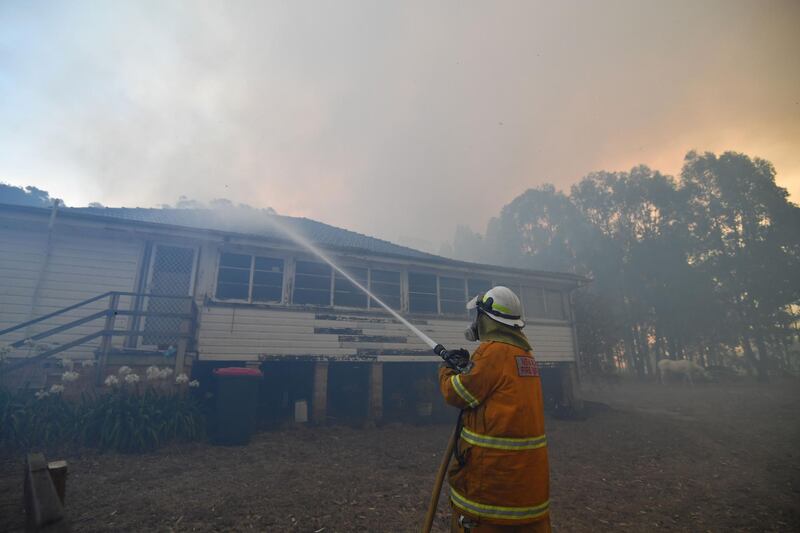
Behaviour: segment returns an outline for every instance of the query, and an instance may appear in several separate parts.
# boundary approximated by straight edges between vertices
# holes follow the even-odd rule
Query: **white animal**
[[[663,384],[665,381],[665,377],[671,374],[682,376],[687,379],[689,383],[693,386],[693,381],[691,377],[700,375],[707,378],[708,374],[705,369],[695,362],[687,359],[677,360],[662,359],[658,364],[660,382]]]

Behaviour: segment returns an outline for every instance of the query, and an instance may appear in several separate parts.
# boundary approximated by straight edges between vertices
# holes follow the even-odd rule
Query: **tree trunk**
[[[742,335],[742,347],[745,355],[745,359],[748,364],[748,371],[751,376],[753,376],[754,372],[757,371],[758,365],[750,343],[749,334],[745,331]]]
[[[761,331],[757,330],[754,333],[754,337],[759,356],[757,363],[758,380],[765,382],[769,380],[768,373],[768,352]]]

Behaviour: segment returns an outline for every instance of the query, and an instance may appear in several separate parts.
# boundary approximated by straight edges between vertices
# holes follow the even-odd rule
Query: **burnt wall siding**
[[[432,356],[429,347],[406,329],[402,324],[385,315],[349,314],[345,311],[308,312],[241,306],[227,306],[211,304],[201,308],[199,335],[199,354],[201,360],[257,361],[261,358],[278,357],[372,358],[383,356]],[[570,361],[574,359],[571,328],[566,324],[551,325],[531,324],[525,330],[531,340],[538,358],[543,361]],[[463,332],[468,323],[467,319],[457,320],[415,320],[417,327],[444,346],[476,348],[478,344],[465,341]]]

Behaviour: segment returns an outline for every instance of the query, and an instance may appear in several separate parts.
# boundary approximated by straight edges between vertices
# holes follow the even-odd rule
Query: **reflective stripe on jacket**
[[[549,477],[541,384],[537,365],[531,353],[509,344],[491,341],[482,343],[472,356],[473,368],[466,374],[457,374],[449,368],[440,368],[440,388],[448,404],[464,409],[458,452],[465,460],[463,467],[455,460],[448,471],[452,504],[462,513],[491,523],[504,524],[525,524],[547,517],[549,502]]]

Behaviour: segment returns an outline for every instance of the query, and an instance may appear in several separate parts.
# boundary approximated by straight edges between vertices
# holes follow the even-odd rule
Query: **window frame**
[[[390,308],[399,313],[405,312],[404,307],[404,295],[406,292],[406,287],[404,283],[404,271],[400,266],[384,265],[375,266],[371,265],[367,267],[368,269],[368,283],[367,288],[377,296],[382,298],[382,295],[375,293],[372,284],[374,280],[373,275],[373,271],[388,272],[397,274],[398,300],[398,307],[395,308],[387,303]],[[378,310],[382,312],[387,312],[383,307],[378,304],[370,297],[368,297],[368,310]],[[394,285],[394,283],[379,281],[381,283]]]
[[[287,303],[292,306],[300,308],[316,307],[317,308],[333,308],[335,279],[336,270],[324,261],[316,257],[309,259],[304,256],[294,256],[292,266],[291,294]],[[295,302],[295,293],[297,290],[297,265],[299,262],[320,264],[330,268],[330,280],[328,286],[328,304],[312,303],[299,303]],[[304,288],[300,290],[317,290],[322,291],[322,289],[306,289]],[[303,275],[310,275],[308,274],[300,274]]]
[[[430,317],[441,316],[439,274],[425,269],[413,269],[413,267],[407,269],[405,273],[406,283],[405,289],[407,305],[406,313],[410,315],[419,316],[425,316]],[[412,311],[412,301],[411,280],[412,274],[428,276],[432,276],[436,285],[435,292],[429,293],[415,292],[412,294],[429,295],[435,296],[435,309],[433,312],[418,311]]]
[[[366,303],[364,307],[351,306],[336,304],[336,279],[338,277],[349,283],[350,282],[335,269],[331,268],[333,280],[331,291],[332,291],[331,300],[331,307],[344,309],[363,310],[365,311],[370,309],[371,299],[367,294],[363,295],[366,299]],[[346,265],[336,265],[352,276],[353,272],[347,269],[362,269],[366,271],[365,287],[369,289],[370,285],[371,272],[372,268],[367,265],[344,264]],[[353,285],[359,293],[362,291]],[[357,281],[362,282],[355,276],[353,276]]]
[[[257,305],[281,305],[285,303],[288,259],[280,254],[274,254],[270,253],[264,254],[256,252],[220,249],[217,254],[216,267],[213,290],[213,300],[218,302],[243,303]],[[222,266],[222,256],[225,254],[247,256],[250,258],[250,264],[248,270],[247,299],[235,298],[226,298],[218,296],[221,270],[224,268],[239,268],[245,270],[240,267],[228,267]],[[280,300],[253,300],[253,293],[255,270],[255,263],[256,257],[275,260],[280,260],[282,263],[281,278],[281,295]]]
[[[468,294],[468,277],[464,276],[444,275],[438,275],[439,314],[446,317],[467,317],[468,313],[466,308],[466,304],[471,297]],[[461,281],[463,298],[462,308],[458,313],[450,312],[446,312],[444,309],[443,302],[456,302],[457,300],[442,297],[442,279],[444,279]],[[453,290],[449,287],[444,290]]]

